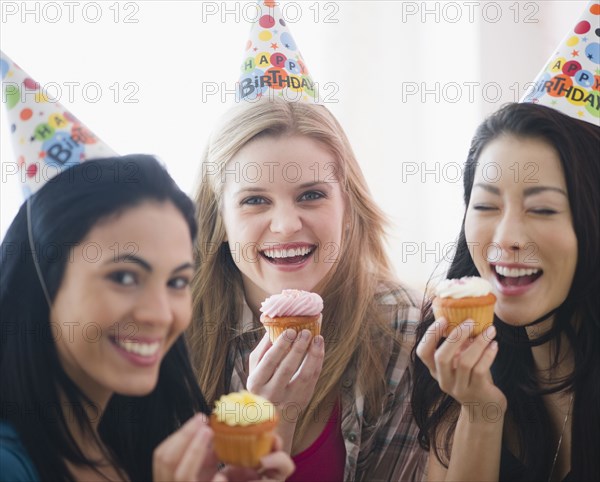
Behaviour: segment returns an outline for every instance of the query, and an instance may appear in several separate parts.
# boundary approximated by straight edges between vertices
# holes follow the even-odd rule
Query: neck
[[[92,399],[92,405],[82,402],[81,407],[73,407],[65,395],[61,392],[61,404],[68,429],[79,447],[87,457],[94,457],[103,451],[99,445],[98,426],[110,398],[110,396],[100,398],[98,397]],[[92,432],[90,433],[85,426],[81,426],[76,415],[76,410],[82,410],[90,425]]]
[[[532,354],[537,371],[542,380],[549,382],[553,380],[561,379],[571,373],[574,367],[573,354],[569,343],[565,334],[560,334],[560,351],[558,354],[558,362],[557,366],[553,367],[557,355],[558,343],[556,339],[553,339],[548,342],[541,345],[531,347]],[[535,340],[549,331],[553,325],[554,317],[552,316],[543,322],[533,326],[526,327],[527,335],[530,340]]]
[[[243,279],[243,291],[245,298],[247,304],[252,312],[255,319],[259,321],[261,313],[260,311],[261,303],[268,295],[264,292],[256,285],[251,281],[244,276]]]
[[[553,315],[543,319],[538,320],[530,324],[525,326],[525,327],[529,340],[534,340],[548,333],[552,328],[554,322],[555,316]]]

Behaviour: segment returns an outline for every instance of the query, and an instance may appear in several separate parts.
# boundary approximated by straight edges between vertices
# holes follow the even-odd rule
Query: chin
[[[153,380],[152,382],[144,383],[134,383],[124,384],[114,391],[122,396],[141,397],[148,395],[156,388],[157,384],[157,380]]]
[[[519,314],[512,312],[504,312],[497,310],[496,313],[497,317],[505,323],[509,325],[514,327],[523,326],[527,325],[538,319],[543,314]]]

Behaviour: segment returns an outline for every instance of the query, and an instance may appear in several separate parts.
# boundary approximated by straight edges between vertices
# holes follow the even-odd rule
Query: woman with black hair
[[[194,273],[193,244],[197,229],[193,205],[155,158],[140,155],[87,161],[67,169],[49,181],[21,207],[2,244],[2,266],[0,280],[0,480],[227,480],[228,475],[243,480],[257,476],[257,472],[233,468],[217,473],[217,460],[212,448],[212,434],[204,415],[210,412],[195,381],[182,334],[191,321],[191,296],[189,285]],[[284,478],[293,468],[288,456],[277,450],[263,459],[263,472]]]
[[[468,337],[467,321],[443,338],[445,319],[435,321],[429,305],[424,310],[424,320],[418,328],[412,407],[420,429],[420,444],[430,452],[429,480],[559,480],[588,481],[600,479],[600,384],[600,192],[600,127],[575,119],[550,108],[533,104],[510,104],[491,116],[479,127],[472,142],[464,173],[464,198],[466,209],[456,254],[446,277],[480,276],[491,282],[496,299],[494,326],[474,339]]]

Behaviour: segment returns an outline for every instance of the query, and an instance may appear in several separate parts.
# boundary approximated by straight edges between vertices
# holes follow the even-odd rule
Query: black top
[[[533,476],[525,465],[506,448],[503,446],[502,448],[500,464],[500,474],[499,479],[500,481],[521,482],[532,482],[535,480]],[[570,471],[561,482],[573,482]]]

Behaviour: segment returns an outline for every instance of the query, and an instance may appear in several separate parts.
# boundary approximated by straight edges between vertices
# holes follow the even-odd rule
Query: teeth
[[[126,351],[141,356],[146,357],[154,356],[160,347],[160,342],[155,342],[150,344],[132,341],[126,340],[115,340],[117,344],[121,347]]]
[[[535,268],[531,269],[511,268],[496,265],[495,268],[496,272],[500,275],[506,277],[517,278],[515,277],[529,276],[537,273],[541,270]]]
[[[313,247],[299,247],[301,248],[279,249],[267,249],[263,251],[264,255],[270,258],[286,258],[298,256],[303,256],[308,254],[312,251]]]

